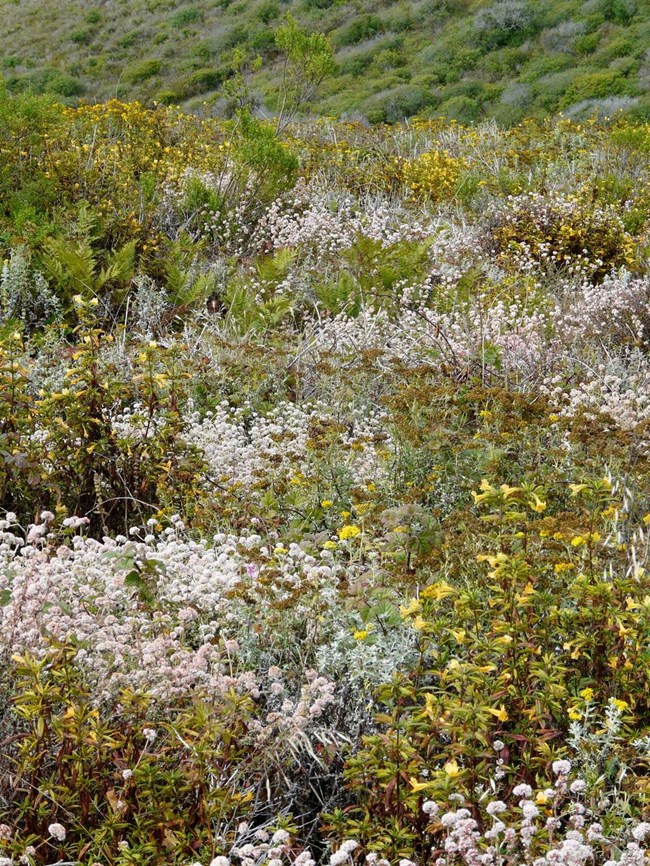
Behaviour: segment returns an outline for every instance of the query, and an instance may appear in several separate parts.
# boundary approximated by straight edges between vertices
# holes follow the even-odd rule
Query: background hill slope
[[[279,73],[272,31],[288,11],[305,27],[329,33],[336,50],[338,70],[316,108],[321,114],[362,114],[372,122],[397,120],[416,114],[441,114],[467,122],[490,116],[504,123],[560,111],[576,117],[621,110],[644,117],[650,110],[650,3],[646,0],[552,0],[543,3],[523,0],[354,0],[243,0],[68,0],[0,0],[0,56],[9,90],[31,88],[71,100],[81,97],[94,101],[114,96],[178,103],[193,109],[207,101],[211,109],[219,110],[221,86],[236,47],[261,56],[263,65],[254,77],[270,110]]]

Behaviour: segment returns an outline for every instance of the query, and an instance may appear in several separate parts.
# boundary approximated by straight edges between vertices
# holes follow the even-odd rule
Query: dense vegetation
[[[222,113],[228,104],[223,89],[241,55],[261,58],[261,67],[252,71],[268,112],[275,110],[282,69],[273,32],[288,11],[309,29],[329,34],[336,49],[338,68],[316,109],[323,115],[365,117],[372,122],[396,122],[415,114],[442,115],[467,124],[489,116],[505,124],[560,111],[573,118],[613,114],[619,110],[645,118],[650,108],[650,11],[646,0],[382,0],[254,0],[103,0],[91,4],[85,0],[0,0],[0,53],[8,86],[15,92],[27,88],[73,101],[82,96],[92,102],[114,97],[175,104]]]
[[[377,128],[323,121],[278,129],[244,110],[228,122],[119,102],[67,108],[40,96],[0,96],[0,654],[0,841],[2,862],[267,866],[359,863],[516,864],[644,863],[650,747],[650,473],[649,125],[531,121],[508,130],[427,121]]]

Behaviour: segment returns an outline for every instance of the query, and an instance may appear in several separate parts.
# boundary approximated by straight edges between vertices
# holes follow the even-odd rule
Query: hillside
[[[442,115],[469,123],[488,116],[509,125],[527,116],[543,116],[560,111],[570,116],[610,115],[619,110],[645,117],[650,109],[650,5],[647,0],[493,0],[398,0],[339,2],[335,0],[250,0],[114,0],[58,3],[51,0],[0,0],[0,50],[5,78],[12,91],[30,88],[72,101],[82,97],[92,102],[112,97],[176,103],[195,110],[207,102],[209,111],[221,110],[220,87],[229,74],[234,48],[262,57],[263,65],[254,77],[267,109],[272,112],[279,74],[272,31],[288,10],[305,27],[327,33],[335,46],[338,67],[314,110],[323,115],[364,117],[373,122],[393,122],[415,114]]]

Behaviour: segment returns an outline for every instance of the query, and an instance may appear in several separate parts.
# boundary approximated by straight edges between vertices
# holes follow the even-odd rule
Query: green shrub
[[[81,96],[85,89],[83,83],[78,79],[62,71],[54,69],[43,69],[35,72],[8,79],[8,85],[10,89],[19,92],[31,92],[37,94],[52,94],[58,96],[71,98]]]
[[[133,30],[121,37],[118,44],[125,49],[133,46],[136,44],[145,40],[145,33],[141,30]]]
[[[76,44],[83,45],[88,45],[92,40],[92,32],[88,30],[75,30],[71,35],[71,41]]]
[[[344,58],[339,62],[339,69],[341,74],[357,76],[362,75],[373,63],[378,52],[374,50],[352,55]]]
[[[182,28],[198,22],[201,17],[201,13],[199,9],[195,7],[188,7],[183,9],[182,9],[170,18],[170,23],[173,27]]]
[[[574,49],[577,54],[588,55],[593,54],[597,49],[600,44],[603,35],[597,30],[579,37],[575,40]]]
[[[258,54],[265,54],[273,50],[275,46],[275,34],[271,28],[259,28],[252,33],[249,37],[250,50]]]
[[[371,14],[365,14],[358,17],[341,32],[337,34],[336,41],[339,46],[354,45],[371,38],[384,31],[384,24],[382,20],[379,16]]]
[[[214,39],[204,39],[195,44],[192,50],[192,55],[205,63],[209,62],[218,55],[218,46]]]
[[[636,0],[601,0],[600,5],[600,9],[607,20],[614,21],[620,23],[626,24],[633,18],[637,11],[637,5]]]
[[[525,0],[497,0],[491,5],[479,10],[474,16],[473,23],[479,42],[485,49],[490,50],[507,45],[518,45],[535,33],[538,27],[535,7]]]
[[[181,102],[185,97],[177,91],[169,89],[165,89],[157,93],[155,97],[155,101],[163,105],[175,105]]]
[[[370,121],[374,123],[395,123],[421,112],[433,103],[435,98],[432,92],[424,88],[408,84],[402,84],[369,98],[362,103],[362,108]]]
[[[160,60],[154,59],[148,59],[140,62],[138,65],[127,71],[124,78],[133,83],[141,83],[159,74],[162,68],[162,64]]]
[[[281,11],[279,3],[275,0],[265,0],[255,9],[255,17],[260,21],[267,24],[277,19],[280,15]]]
[[[467,124],[471,124],[475,122],[479,119],[481,112],[480,106],[476,99],[469,96],[462,95],[452,97],[442,102],[435,112],[435,115]]]
[[[203,93],[218,88],[223,80],[223,74],[220,70],[212,68],[204,68],[192,73],[189,77],[178,82],[178,91],[182,93],[185,98]]]
[[[604,98],[624,93],[629,86],[624,78],[617,70],[602,70],[604,71],[592,72],[579,75],[572,81],[559,105],[565,107],[586,100]]]

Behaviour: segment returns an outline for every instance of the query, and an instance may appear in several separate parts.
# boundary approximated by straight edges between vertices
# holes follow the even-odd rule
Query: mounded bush
[[[141,62],[126,73],[127,80],[133,83],[140,83],[154,77],[159,74],[162,68],[162,64],[160,60],[151,58]]]

